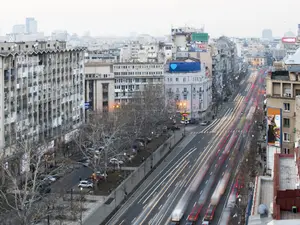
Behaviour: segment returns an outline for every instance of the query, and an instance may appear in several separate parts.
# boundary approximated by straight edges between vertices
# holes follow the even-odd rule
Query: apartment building
[[[22,141],[27,140],[38,143],[52,142],[49,145],[53,147],[55,139],[63,137],[80,126],[84,120],[85,115],[84,106],[84,48],[66,49],[66,42],[54,42],[33,42],[11,43],[0,43],[0,74],[2,78],[0,82],[0,137],[1,149],[4,149],[7,156],[10,154],[15,145]]]
[[[266,79],[267,108],[278,108],[282,110],[281,122],[282,126],[281,130],[282,134],[282,141],[281,153],[288,154],[292,154],[294,150],[295,144],[298,144],[300,137],[298,134],[300,130],[300,122],[299,124],[300,114],[298,119],[299,109],[297,106],[297,99],[300,94],[300,79],[299,75],[300,71],[300,50],[295,55],[286,62],[284,66],[280,71],[278,65],[276,70],[272,71]]]
[[[105,112],[112,111],[113,109],[115,98],[114,99],[115,94],[114,77],[113,68],[113,64],[98,62],[89,62],[85,64],[85,106],[86,110],[91,110],[101,112]]]
[[[115,101],[117,104],[121,103],[125,103],[129,101],[129,99],[133,97],[135,92],[143,91],[145,85],[152,84],[164,84],[164,63],[117,63],[113,65],[113,71],[115,79]]]
[[[204,64],[201,64],[199,60],[195,59],[187,59],[183,61],[171,61],[168,65],[167,72],[165,72],[165,88],[166,98],[172,105],[176,105],[177,109],[177,112],[182,114],[185,119],[199,119],[203,117],[203,112],[205,112],[211,104],[212,100],[212,79],[206,75],[206,69]]]

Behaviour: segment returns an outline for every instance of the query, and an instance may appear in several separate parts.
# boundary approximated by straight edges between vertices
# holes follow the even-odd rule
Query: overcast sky
[[[297,29],[297,25],[300,21],[299,12],[300,4],[300,0],[210,0],[206,1],[196,0],[147,0],[83,0],[78,1],[62,0],[41,1],[39,0],[19,0],[15,1],[6,1],[1,5],[0,22],[1,35],[11,32],[13,24],[18,24],[25,23],[25,17],[35,17],[38,22],[38,30],[50,34],[52,30],[61,29],[65,29],[71,33],[77,33],[81,35],[86,31],[90,31],[92,36],[123,35],[128,35],[132,32],[159,35],[169,34],[172,25],[175,27],[187,25],[199,27],[203,24],[205,25],[205,30],[213,36],[227,35],[230,36],[261,36],[262,29],[269,28],[273,30],[273,36],[282,36],[285,32],[290,30],[296,33]]]

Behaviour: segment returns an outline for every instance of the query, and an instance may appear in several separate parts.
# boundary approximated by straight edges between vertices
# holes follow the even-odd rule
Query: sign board
[[[282,136],[281,121],[282,116],[281,115],[281,109],[277,108],[267,108],[267,143],[270,147],[271,146],[281,147]]]
[[[191,41],[194,42],[208,42],[209,37],[208,33],[192,33],[191,37]]]
[[[296,43],[297,40],[296,37],[284,37],[281,39],[282,43],[285,43],[290,44],[288,43],[292,44]]]
[[[192,43],[190,47],[190,52],[207,52],[207,45],[206,43],[198,42],[194,42],[196,43]]]

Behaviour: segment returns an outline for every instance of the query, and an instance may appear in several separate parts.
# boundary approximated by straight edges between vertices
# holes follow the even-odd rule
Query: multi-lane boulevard
[[[243,129],[237,129],[238,125],[234,127],[231,125],[246,112],[241,112],[241,107],[245,102],[245,98],[250,90],[254,80],[254,73],[241,82],[240,92],[229,102],[223,107],[219,118],[216,118],[211,124],[206,127],[197,127],[194,131],[190,132],[183,143],[179,145],[154,172],[145,182],[146,185],[142,185],[135,193],[110,220],[107,224],[158,224],[169,224],[172,211],[186,190],[197,173],[202,170],[205,175],[201,183],[187,207],[186,214],[188,214],[208,183],[211,177],[215,177],[217,181],[223,176],[226,169],[231,160],[231,156],[227,159],[219,170],[217,170],[220,156],[221,153],[217,151],[220,145],[220,141],[233,132],[239,133]],[[211,187],[211,195],[216,185],[216,181]],[[216,216],[220,216],[221,211],[217,209]],[[208,202],[204,207],[207,208]],[[243,146],[243,140],[240,145]],[[182,221],[186,221],[186,217]],[[220,205],[224,200],[221,200]]]

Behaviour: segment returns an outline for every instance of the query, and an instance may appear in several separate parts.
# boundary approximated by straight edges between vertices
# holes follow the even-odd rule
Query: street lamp
[[[84,188],[80,187],[80,225],[84,224],[83,223],[83,204],[82,193],[83,189]]]

